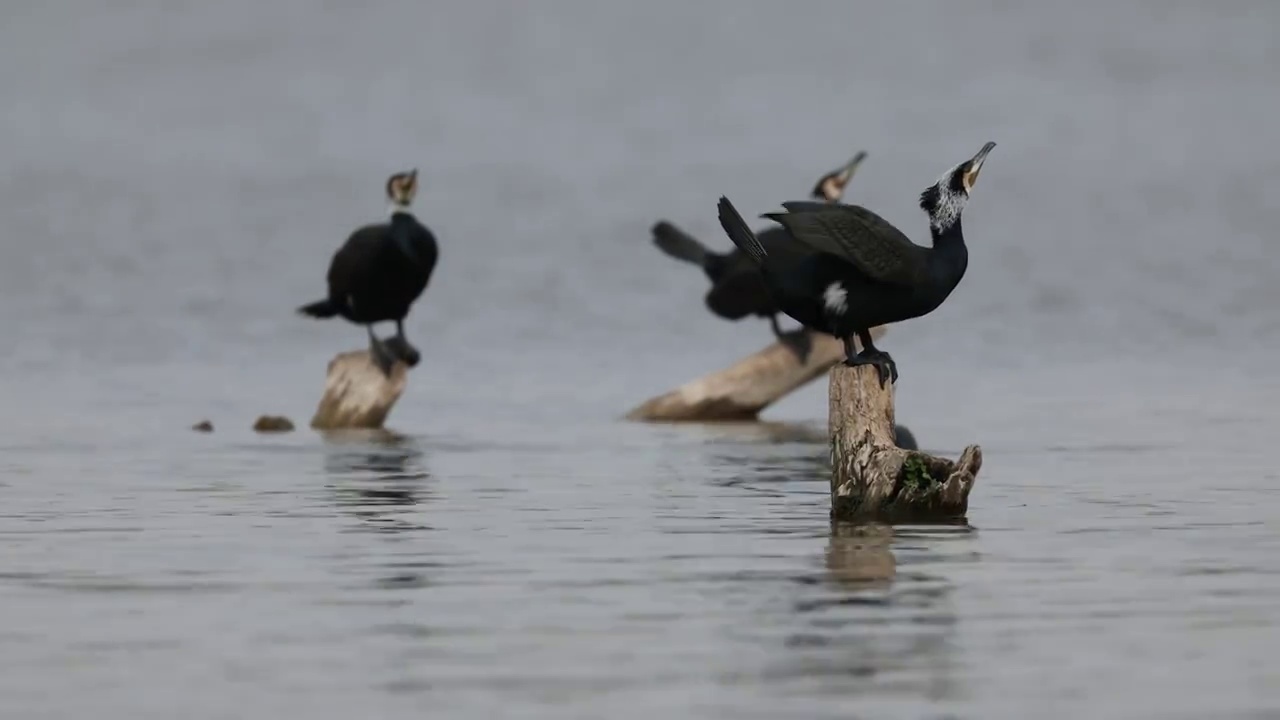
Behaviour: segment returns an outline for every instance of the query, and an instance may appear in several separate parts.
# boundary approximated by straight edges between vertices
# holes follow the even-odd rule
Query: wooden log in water
[[[626,419],[645,421],[700,421],[753,420],[768,406],[824,374],[845,357],[842,341],[826,334],[809,332],[810,349],[803,363],[794,350],[780,342],[776,342],[724,369],[696,379],[662,395],[651,398],[629,412]],[[873,340],[884,334],[883,326],[872,330]]]
[[[831,447],[831,517],[838,520],[879,519],[889,521],[918,521],[961,519],[967,512],[968,498],[982,463],[981,448],[975,444],[966,447],[957,462],[898,447],[894,441],[894,383],[886,383],[882,388],[875,366],[852,367],[841,364],[831,370],[829,393],[829,427]]]
[[[375,365],[368,350],[341,352],[329,362],[324,392],[310,424],[312,428],[319,430],[360,429],[380,429],[406,387],[409,366],[403,362],[397,361],[389,378]]]

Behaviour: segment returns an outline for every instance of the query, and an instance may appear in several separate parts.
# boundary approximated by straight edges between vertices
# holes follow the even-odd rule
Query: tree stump
[[[319,430],[350,429],[380,429],[406,387],[409,366],[403,362],[395,362],[390,379],[375,365],[368,350],[341,352],[329,362],[324,392],[310,424],[312,428]]]
[[[927,521],[960,519],[966,515],[969,495],[982,463],[981,448],[975,444],[966,447],[957,461],[932,456],[922,452],[900,448],[894,444],[894,385],[888,382],[882,389],[875,366],[851,367],[841,364],[831,371],[829,394],[829,425],[831,448],[831,518],[839,520]]]
[[[845,357],[842,342],[828,334],[809,332],[810,349],[803,363],[792,348],[776,342],[724,369],[693,380],[667,393],[649,399],[626,414],[626,419],[644,421],[699,421],[754,420],[762,410],[825,373]],[[883,326],[872,330],[873,340],[884,334]]]

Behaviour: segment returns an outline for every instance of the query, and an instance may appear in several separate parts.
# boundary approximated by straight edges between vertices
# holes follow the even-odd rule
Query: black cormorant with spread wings
[[[760,241],[728,199],[722,196],[718,204],[719,221],[729,238],[759,266],[782,311],[806,327],[844,339],[847,365],[876,365],[882,384],[899,376],[891,355],[873,346],[870,328],[922,316],[939,307],[957,286],[967,270],[968,255],[960,219],[984,162],[996,143],[988,141],[976,155],[950,169],[920,196],[919,205],[929,216],[933,247],[917,246],[892,224],[861,206],[798,201],[781,203],[787,212],[762,215],[779,223],[790,240],[813,251],[797,263],[775,262],[771,250]],[[854,336],[862,343],[863,351],[854,354]]]

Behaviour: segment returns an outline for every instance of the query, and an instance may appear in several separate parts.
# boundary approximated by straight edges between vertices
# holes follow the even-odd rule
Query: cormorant
[[[776,262],[771,251],[757,238],[727,197],[720,197],[718,217],[728,237],[761,267],[782,311],[806,327],[844,339],[847,365],[876,365],[882,386],[888,377],[895,381],[899,375],[891,355],[873,347],[870,328],[922,316],[938,308],[960,282],[967,268],[968,256],[960,219],[985,159],[996,143],[988,141],[976,155],[950,169],[920,195],[919,205],[929,216],[933,243],[931,249],[912,243],[900,230],[868,209],[859,206],[798,201],[782,203],[786,213],[766,213],[761,216],[778,222],[791,240],[812,249],[799,263]],[[861,340],[863,352],[854,354],[853,337]]]
[[[386,193],[391,204],[389,221],[366,225],[354,231],[332,258],[327,274],[328,298],[300,307],[297,312],[316,318],[342,317],[353,323],[366,325],[371,355],[380,369],[389,376],[396,358],[413,367],[419,361],[419,355],[404,335],[403,321],[412,305],[425,289],[438,259],[438,246],[433,233],[417,220],[410,209],[417,187],[417,169],[391,175],[386,182]],[[395,321],[397,334],[389,340],[379,340],[373,330],[373,324],[382,321]]]
[[[716,316],[735,321],[750,315],[768,318],[774,335],[781,341],[788,344],[804,359],[808,351],[808,335],[803,328],[787,333],[779,327],[777,315],[780,311],[765,282],[757,265],[738,248],[723,254],[713,251],[669,221],[661,220],[651,228],[654,244],[670,256],[700,266],[712,284],[705,297],[705,304]],[[859,152],[845,165],[824,175],[817,181],[810,194],[814,199],[828,203],[839,203],[846,187],[867,153]],[[794,262],[810,252],[807,247],[790,241],[782,228],[773,226],[758,232],[757,237],[776,263]]]

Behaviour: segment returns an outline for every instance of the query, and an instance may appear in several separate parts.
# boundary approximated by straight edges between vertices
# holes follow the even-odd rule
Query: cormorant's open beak
[[[967,164],[963,179],[966,191],[970,191],[974,185],[987,156],[996,145],[994,142],[987,142],[982,148]]]

